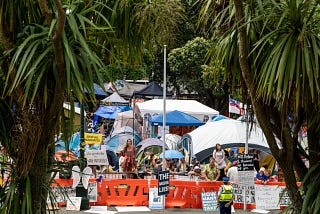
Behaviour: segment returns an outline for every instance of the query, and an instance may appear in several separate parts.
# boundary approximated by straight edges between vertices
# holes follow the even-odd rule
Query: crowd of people
[[[124,149],[118,155],[119,161],[117,162],[118,166],[111,166],[107,168],[102,166],[92,166],[95,178],[99,172],[115,172],[122,173],[125,178],[144,178],[147,176],[153,176],[157,179],[158,172],[164,169],[169,170],[170,174],[175,175],[182,175],[192,177],[198,180],[209,181],[223,181],[223,178],[228,177],[231,182],[238,183],[238,158],[233,149],[228,150],[224,150],[220,144],[216,144],[211,156],[210,155],[208,163],[201,165],[196,156],[192,156],[190,163],[187,156],[183,158],[163,159],[158,156],[159,155],[153,153],[152,150],[147,150],[141,160],[137,160],[137,150],[133,143],[132,139],[127,139]],[[260,163],[261,159],[259,150],[252,150],[253,157],[253,161],[255,173],[253,176],[255,180],[259,180],[266,184],[270,181],[277,181],[277,176],[272,174],[271,170],[267,166]]]

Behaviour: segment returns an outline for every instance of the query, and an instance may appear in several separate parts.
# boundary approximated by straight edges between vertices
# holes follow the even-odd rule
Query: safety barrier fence
[[[89,202],[92,206],[96,205],[103,206],[103,205],[110,206],[148,206],[149,202],[149,188],[158,187],[158,180],[154,179],[125,179],[119,175],[115,175],[100,179],[91,178],[88,183],[94,183],[97,189],[95,200],[95,202]],[[165,204],[166,208],[202,208],[201,192],[218,192],[219,188],[223,183],[219,181],[215,182],[206,181],[188,180],[170,179],[169,193],[165,199]],[[72,179],[55,179],[54,187],[69,187],[70,191],[72,184]],[[285,182],[269,182],[267,185],[285,186]],[[244,203],[235,202],[233,206],[237,209],[243,208]],[[252,209],[257,208],[254,203],[247,203],[245,208]],[[58,201],[60,206],[66,205],[66,201]],[[255,180],[255,184],[263,184],[260,182]],[[279,206],[282,209],[286,206]]]

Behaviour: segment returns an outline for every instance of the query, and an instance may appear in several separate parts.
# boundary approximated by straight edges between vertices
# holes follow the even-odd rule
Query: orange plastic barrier
[[[165,204],[167,208],[192,208],[196,203],[197,198],[195,197],[196,189],[195,181],[174,180],[170,180],[170,184],[169,193],[166,197],[165,200]]]
[[[128,179],[124,180],[111,180],[106,182],[106,186],[103,190],[107,192],[106,197],[106,199],[102,198],[102,200],[106,201],[106,205],[109,206],[144,206],[142,205],[147,206],[148,204],[148,195],[149,193],[148,180],[142,179]],[[104,185],[101,186],[104,187]]]
[[[105,205],[110,206],[149,206],[149,188],[158,187],[158,180],[154,179],[102,179],[102,181],[97,183],[97,202],[90,202],[90,205],[97,205],[101,206]],[[212,191],[217,192],[222,184],[222,182],[195,181],[189,180],[183,180],[171,179],[170,184],[169,193],[166,197],[165,202],[167,208],[202,208],[201,192],[210,192]],[[56,179],[52,186],[56,188],[58,186],[71,188],[72,184],[72,179]],[[285,186],[285,182],[268,182],[268,185],[274,185]],[[243,208],[244,204],[235,202],[233,206],[237,209]],[[253,204],[246,204],[246,209],[255,209],[257,205]],[[59,207],[60,206],[66,205],[66,202],[58,202]],[[96,179],[92,178],[89,182],[96,182]],[[255,184],[261,184],[263,183],[255,180]],[[285,208],[285,206],[280,206],[281,210]]]

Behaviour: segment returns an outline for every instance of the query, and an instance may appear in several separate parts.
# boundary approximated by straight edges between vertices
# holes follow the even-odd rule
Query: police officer
[[[228,185],[229,178],[227,177],[223,177],[223,185],[220,186],[218,194],[218,205],[220,209],[220,214],[231,214],[231,205],[233,204],[234,196],[233,188],[229,183]]]

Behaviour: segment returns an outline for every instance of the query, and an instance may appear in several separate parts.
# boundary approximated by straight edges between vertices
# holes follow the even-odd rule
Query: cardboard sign
[[[109,164],[106,151],[98,150],[88,150],[86,151],[85,152],[85,157],[87,160],[87,165],[109,165]]]
[[[271,185],[255,185],[255,189],[256,209],[269,210],[280,209],[279,198],[280,193],[280,189],[279,186]]]
[[[81,201],[81,197],[69,197],[69,200],[67,202],[66,210],[80,211]]]
[[[203,211],[207,212],[208,211],[217,211],[218,209],[217,205],[217,201],[216,192],[201,192],[201,196]]]
[[[160,171],[158,175],[158,195],[167,195],[169,192],[169,177],[170,175],[168,170],[164,170],[166,171]]]

